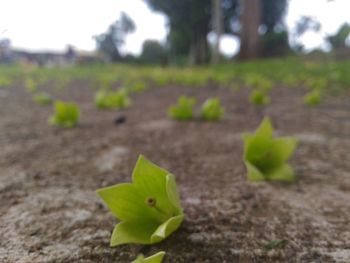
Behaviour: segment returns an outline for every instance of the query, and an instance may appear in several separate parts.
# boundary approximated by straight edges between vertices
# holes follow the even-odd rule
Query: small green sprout
[[[133,261],[130,263],[160,263],[162,262],[165,255],[165,252],[161,251],[149,257],[145,258],[144,257],[143,255],[140,255]]]
[[[190,98],[185,96],[181,96],[178,100],[177,104],[172,106],[168,109],[168,115],[172,118],[178,120],[189,120],[193,118],[193,107],[196,102],[197,101],[193,98]]]
[[[132,87],[130,88],[132,92],[139,92],[143,91],[147,89],[147,84],[143,81],[138,81],[134,83],[133,82],[130,86]]]
[[[0,76],[0,88],[6,88],[10,86],[11,84],[11,80],[8,78],[4,76]]]
[[[33,80],[35,79],[30,78],[26,78],[28,79],[25,79],[25,87],[27,91],[31,92],[35,92],[37,89],[37,83]]]
[[[49,122],[49,124],[66,128],[70,128],[74,126],[78,123],[79,117],[80,115],[78,106],[74,103],[67,103],[60,101],[56,101],[54,105],[54,109],[55,111],[54,115],[50,117]]]
[[[49,94],[45,92],[40,92],[40,93],[33,95],[33,101],[40,105],[44,105],[43,106],[52,104],[53,100],[53,99],[50,94]]]
[[[291,137],[287,137],[273,138],[273,130],[271,122],[269,118],[265,118],[254,134],[243,134],[244,146],[244,160],[248,173],[248,180],[253,181],[272,180],[270,181],[276,180],[289,182],[293,182],[295,178],[293,170],[291,166],[286,162],[293,153],[297,145],[297,140]]]
[[[264,246],[265,251],[266,250],[270,250],[274,249],[283,248],[288,242],[288,240],[282,239],[283,240],[277,239],[276,240],[272,240]]]
[[[126,93],[127,92],[121,91],[115,91],[99,90],[95,95],[94,99],[96,107],[100,109],[122,109],[127,107],[131,105],[131,102],[129,98]]]
[[[114,216],[122,221],[116,225],[112,234],[110,245],[114,246],[131,243],[138,244],[151,244],[159,242],[166,238],[178,228],[184,219],[184,215],[181,207],[174,176],[167,171],[159,167],[146,159],[141,154],[136,164],[132,176],[132,183],[124,183],[97,190],[98,195],[102,198],[111,211]]]
[[[257,90],[253,90],[250,95],[249,98],[250,102],[255,105],[266,105],[270,103],[270,98],[266,92],[265,91]]]
[[[321,92],[319,90],[315,89],[311,91],[304,95],[303,100],[305,105],[312,106],[316,106],[320,104],[321,102]]]
[[[220,99],[216,98],[210,98],[212,99],[207,99],[202,106],[201,111],[201,115],[204,120],[212,121],[216,121],[221,119],[224,113],[224,109],[221,105]]]

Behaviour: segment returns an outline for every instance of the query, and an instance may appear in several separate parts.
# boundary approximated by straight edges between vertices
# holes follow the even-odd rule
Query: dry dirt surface
[[[258,109],[248,103],[248,89],[234,92],[218,87],[185,88],[179,87],[153,88],[143,93],[133,95],[133,107],[123,111],[98,111],[92,103],[93,93],[82,83],[77,82],[69,89],[55,95],[61,99],[77,101],[82,111],[81,123],[74,129],[63,129],[47,126],[47,120],[52,111],[50,107],[38,106],[31,101],[31,96],[20,87],[0,91],[0,263],[61,262],[131,262],[139,252],[150,255],[160,250],[167,251],[165,262],[206,262],[210,263],[239,262],[350,262],[350,93],[337,97],[329,97],[320,107],[310,108],[303,106],[301,98],[305,91],[300,89],[274,88],[271,94],[272,104],[262,109]],[[173,172],[176,177],[186,217],[180,229],[163,242],[152,246],[125,245],[115,248],[109,248],[110,235],[116,221],[95,193],[98,188],[118,183],[130,181],[132,169],[140,153],[157,164]],[[294,185],[275,183],[249,183],[246,179],[246,171],[242,161],[243,148],[241,133],[255,130],[264,115],[270,116],[279,135],[291,135],[299,138],[299,146],[291,162],[295,169],[298,179]],[[167,117],[166,110],[182,94],[194,96],[202,103],[208,97],[217,96],[221,98],[226,109],[225,118],[219,122],[203,122],[199,120],[176,122]],[[119,116],[126,116],[126,122],[116,125],[114,119]],[[269,246],[273,240],[284,240],[278,247]]]

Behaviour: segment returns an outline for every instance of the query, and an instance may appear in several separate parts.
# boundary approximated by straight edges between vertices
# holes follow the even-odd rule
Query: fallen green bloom
[[[273,130],[271,122],[269,118],[265,118],[254,134],[243,134],[244,146],[244,160],[248,173],[248,180],[252,181],[271,180],[278,180],[282,181],[293,182],[295,178],[293,169],[287,162],[290,157],[293,153],[297,145],[297,140],[291,137],[287,137],[273,138]]]
[[[130,243],[143,244],[151,244],[159,242],[166,238],[178,228],[184,219],[184,215],[181,207],[174,176],[167,171],[159,167],[146,159],[141,155],[138,159],[132,175],[132,183],[124,183],[97,190],[98,195],[102,198],[111,211],[114,216],[118,218],[121,222],[116,225],[112,234],[110,244],[113,246]]]
[[[78,123],[80,115],[79,109],[77,105],[74,103],[67,103],[60,101],[56,101],[54,105],[54,109],[55,111],[54,115],[50,117],[49,122],[49,124],[58,126],[66,128],[70,128],[74,126]]]
[[[216,121],[221,119],[224,114],[224,108],[222,107],[220,99],[216,98],[210,98],[212,99],[207,99],[202,106],[201,113],[202,118],[205,120],[212,121]]]

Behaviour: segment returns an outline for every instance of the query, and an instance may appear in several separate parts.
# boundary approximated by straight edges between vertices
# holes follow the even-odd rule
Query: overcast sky
[[[126,48],[129,53],[140,53],[142,42],[146,39],[157,39],[163,41],[166,35],[166,19],[162,14],[152,12],[142,0],[1,0],[0,15],[0,37],[10,38],[14,47],[36,50],[64,50],[69,43],[81,50],[92,50],[96,47],[92,36],[106,31],[109,25],[117,19],[121,11],[126,11],[135,22],[137,30],[127,38]],[[318,34],[308,33],[303,38],[303,42],[310,48],[322,45],[322,36],[336,32],[340,25],[346,21],[350,22],[350,0],[291,0],[286,21],[288,26],[292,27],[301,15],[310,15],[322,21],[322,32]],[[221,44],[222,49],[229,53],[234,52],[237,48],[237,42],[230,37],[225,36]]]

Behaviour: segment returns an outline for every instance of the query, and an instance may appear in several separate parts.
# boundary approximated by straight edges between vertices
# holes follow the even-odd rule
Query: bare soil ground
[[[60,94],[60,98],[76,101],[81,106],[82,116],[80,124],[74,129],[61,129],[48,126],[47,121],[52,109],[34,104],[31,100],[31,96],[20,88],[2,90],[0,96],[0,263],[23,262],[130,262],[139,252],[148,255],[163,249],[167,254],[165,262],[211,262],[350,262],[350,94],[329,98],[318,108],[308,108],[301,103],[302,89],[275,88],[272,92],[272,104],[263,109],[256,109],[247,102],[248,90],[234,92],[218,87],[186,88],[177,87],[155,88],[133,96],[133,107],[121,112],[96,110],[92,102],[93,93],[77,81],[73,87]],[[110,235],[116,221],[96,195],[95,190],[101,187],[129,181],[132,169],[139,154],[144,154],[148,159],[175,173],[186,215],[186,219],[180,229],[163,242],[152,246],[125,245],[115,248],[109,248]],[[297,136],[301,142],[291,162],[295,168],[298,178],[294,185],[274,183],[250,183],[246,181],[246,172],[242,160],[243,148],[241,134],[255,129],[265,114],[271,117],[278,134]],[[195,96],[201,102],[212,96],[220,96],[226,109],[226,115],[223,121],[213,123],[200,121],[178,122],[168,119],[165,110],[183,94]],[[282,246],[269,250],[265,247],[271,240],[286,240]],[[121,115],[126,115],[126,123],[115,125],[114,118]]]

